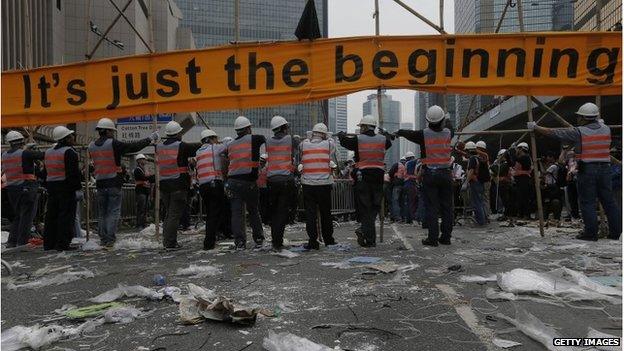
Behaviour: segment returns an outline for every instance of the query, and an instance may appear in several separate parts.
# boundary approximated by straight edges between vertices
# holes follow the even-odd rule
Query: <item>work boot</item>
[[[262,247],[264,242],[264,238],[260,238],[262,239],[254,239],[255,244],[255,248],[260,248]]]
[[[309,241],[309,242],[304,244],[303,246],[304,250],[309,251],[313,249],[315,250],[319,250],[320,246],[319,242],[317,241]]]
[[[589,241],[597,241],[599,240],[595,237],[589,237],[584,235],[586,234],[580,234],[576,236],[576,239],[580,240]]]
[[[275,252],[281,252],[284,247],[283,245],[279,244],[272,244],[272,250]]]
[[[431,246],[436,247],[438,246],[438,242],[436,241],[432,241],[427,238],[428,239],[422,239],[422,244],[426,246]]]
[[[203,250],[213,250],[215,247],[215,242],[205,240],[203,244]]]
[[[337,243],[334,238],[330,238],[332,239],[324,240],[325,247],[326,246],[336,245]]]
[[[439,244],[444,245],[451,245],[451,241],[450,238],[444,238],[446,239],[441,239],[439,240]]]
[[[356,229],[355,233],[357,237],[357,241],[358,245],[363,246],[361,247],[366,247],[366,241],[363,235],[361,228],[357,228],[359,229]]]
[[[170,246],[165,247],[165,250],[168,251],[175,251],[180,249],[183,247],[178,243],[174,244],[176,245]]]

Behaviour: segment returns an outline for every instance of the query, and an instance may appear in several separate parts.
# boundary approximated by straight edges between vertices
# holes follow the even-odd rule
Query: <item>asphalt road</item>
[[[69,303],[79,307],[90,305],[89,299],[122,283],[157,288],[153,282],[153,274],[163,274],[168,285],[180,287],[186,293],[186,283],[194,283],[245,305],[280,311],[278,317],[259,317],[253,326],[243,327],[227,323],[206,322],[196,325],[180,324],[177,304],[170,300],[148,301],[142,298],[127,298],[122,301],[143,311],[142,316],[128,324],[105,324],[79,337],[55,343],[52,347],[77,350],[262,350],[262,342],[270,331],[289,332],[322,344],[347,350],[497,350],[492,341],[493,336],[522,343],[513,350],[538,350],[544,347],[517,330],[496,314],[500,313],[513,318],[517,307],[525,309],[566,337],[585,337],[589,327],[614,335],[621,335],[621,305],[593,301],[557,305],[534,301],[490,301],[485,298],[486,288],[497,288],[497,282],[465,283],[458,280],[461,275],[489,275],[517,268],[531,269],[541,272],[563,266],[580,271],[589,276],[621,275],[621,242],[602,240],[596,243],[578,242],[572,239],[576,229],[547,229],[545,238],[540,237],[535,227],[500,228],[495,222],[488,228],[455,227],[452,246],[424,247],[419,243],[425,231],[412,225],[386,225],[384,242],[373,248],[361,248],[355,243],[354,223],[340,223],[334,236],[339,243],[350,244],[350,251],[337,251],[324,248],[292,258],[279,257],[266,250],[237,252],[200,250],[203,238],[198,232],[180,235],[183,249],[173,252],[151,249],[56,253],[45,253],[39,250],[3,253],[2,258],[15,266],[13,278],[2,271],[2,331],[17,325],[29,326],[55,319],[62,325],[75,325],[79,323],[60,318],[54,311]],[[55,286],[9,289],[9,283],[20,284],[35,281],[34,271],[43,268],[60,268],[46,277],[69,270],[90,269],[96,276]],[[345,265],[344,261],[357,256],[375,257],[402,267],[394,273],[378,273],[368,268]],[[195,278],[176,275],[177,270],[191,264],[216,266],[221,273],[205,278]],[[306,240],[304,224],[288,227],[286,237],[293,242]],[[119,237],[137,239],[133,245],[158,246],[140,233],[125,233]]]

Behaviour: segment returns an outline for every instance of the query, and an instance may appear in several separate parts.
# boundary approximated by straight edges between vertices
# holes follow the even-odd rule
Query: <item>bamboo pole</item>
[[[90,190],[89,186],[90,178],[90,155],[87,149],[85,149],[85,162],[84,166],[85,182],[85,190],[84,195],[86,210],[86,219],[85,221],[86,225],[85,227],[86,235],[87,242],[90,238]],[[85,123],[85,131],[88,127]],[[86,136],[86,131],[85,134]]]
[[[384,233],[385,209],[385,203],[383,193],[382,198],[380,206],[380,211],[379,215],[380,219],[380,243],[383,243]],[[383,123],[383,112],[382,108],[381,87],[378,87],[377,92],[377,109],[379,122],[379,126],[382,127]],[[379,9],[379,0],[375,0],[375,11],[374,15],[375,19],[375,35],[379,36],[380,32]]]
[[[539,175],[539,171],[536,166],[537,155],[535,134],[530,132],[531,152],[531,156],[533,164],[533,175],[535,187],[540,232],[540,234],[544,238],[544,222],[542,198]],[[516,5],[517,6],[520,31],[524,33],[523,11],[522,0],[517,0]],[[533,115],[531,98],[528,94],[526,98],[528,122],[533,122]]]
[[[155,143],[154,148],[154,161],[155,183],[154,190],[155,188],[154,199],[154,214],[155,234],[155,238],[158,242],[160,239],[160,176],[158,164],[158,157],[157,146]],[[152,0],[150,0],[149,5],[149,9],[150,11],[148,21],[149,30],[150,38],[150,44],[148,48],[153,53],[154,42],[153,19],[152,11],[153,7]],[[158,114],[152,114],[153,124],[152,124],[154,132],[158,132]]]
[[[447,34],[444,30],[413,9],[406,4],[400,0],[394,0],[395,4],[396,3],[421,20],[430,26],[441,34]],[[378,0],[376,0],[375,4],[376,6],[376,10],[378,7]],[[377,10],[376,13],[378,13]]]

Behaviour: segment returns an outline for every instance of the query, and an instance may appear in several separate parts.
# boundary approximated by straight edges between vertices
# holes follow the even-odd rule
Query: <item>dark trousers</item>
[[[283,241],[284,229],[290,218],[290,214],[292,203],[292,198],[296,196],[296,188],[293,180],[283,181],[277,182],[268,180],[270,210],[271,212],[271,228],[272,244],[275,246],[283,246]]]
[[[224,218],[225,206],[224,189],[223,182],[219,181],[215,181],[211,183],[200,185],[200,192],[206,214],[206,230],[204,242],[204,248],[212,249],[216,242],[216,238],[217,230],[220,229],[222,218]]]
[[[428,239],[434,242],[438,242],[438,236],[442,240],[447,240],[451,238],[453,223],[453,190],[452,179],[450,170],[434,170],[426,169],[423,179],[423,186],[426,210],[428,233]],[[442,224],[439,228],[438,218],[442,217]]]
[[[306,218],[306,229],[310,242],[316,242],[318,237],[317,209],[320,215],[321,229],[323,240],[326,245],[330,245],[334,243],[333,232],[333,227],[331,211],[332,202],[331,201],[331,197],[332,185],[302,185]]]
[[[148,204],[149,194],[145,193],[135,192],[136,204],[136,227],[140,229],[144,228],[146,225],[147,210]]]
[[[261,218],[263,224],[267,225],[270,224],[270,220],[271,214],[270,216],[269,196],[269,192],[268,188],[264,187],[266,188],[259,188],[259,210]]]
[[[512,194],[512,190],[510,182],[506,181],[499,181],[498,190],[500,199],[504,208],[504,217],[512,217],[514,213],[514,204]]]
[[[161,197],[165,211],[165,215],[163,223],[163,244],[165,248],[171,248],[177,246],[177,232],[181,217],[187,204],[188,196],[188,190],[176,190],[174,191],[161,191]]]
[[[44,250],[51,250],[55,249],[61,251],[69,248],[74,232],[74,225],[76,208],[75,191],[54,191],[48,193],[48,199],[46,211],[44,234]]]
[[[517,205],[516,212],[519,218],[525,218],[529,219],[531,212],[531,196],[532,192],[531,187],[531,177],[525,176],[519,176],[515,178],[515,193],[517,200]]]
[[[596,238],[598,233],[598,226],[597,207],[596,198],[600,201],[608,220],[609,234],[609,238],[619,238],[622,230],[621,213],[613,197],[610,164],[606,163],[585,163],[577,178],[579,198],[581,206],[581,210],[584,226],[584,236],[589,237]]]
[[[562,208],[561,195],[562,195],[561,191],[558,187],[554,186],[549,186],[544,189],[542,194],[543,198],[543,214],[545,219],[548,219],[549,214],[552,213],[555,220],[560,220]]]
[[[380,211],[383,192],[383,184],[379,183],[373,183],[365,181],[358,181],[356,187],[356,201],[358,201],[359,214],[362,231],[364,238],[368,244],[376,243],[376,239],[375,220]]]
[[[7,246],[24,245],[28,242],[33,221],[37,211],[38,199],[38,185],[34,182],[29,182],[19,186],[13,186],[7,187],[8,197],[14,216],[11,225]]]
[[[252,229],[253,238],[256,243],[260,243],[264,241],[264,237],[262,225],[258,209],[258,188],[255,181],[249,181],[234,179],[229,179],[226,186],[231,205],[231,220],[232,232],[236,244],[246,244],[246,234],[243,230],[243,222],[245,218],[244,208],[246,207],[249,217],[249,223]]]
[[[571,217],[576,219],[580,218],[579,205],[577,186],[577,181],[575,180],[568,183],[566,187],[571,213],[570,212]]]

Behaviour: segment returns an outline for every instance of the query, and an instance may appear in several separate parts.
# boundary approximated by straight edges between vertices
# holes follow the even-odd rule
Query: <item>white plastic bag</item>
[[[104,319],[106,323],[120,323],[124,324],[132,322],[136,318],[141,315],[141,311],[131,306],[123,306],[125,307],[112,308],[107,310],[104,314]]]
[[[163,298],[164,294],[148,288],[139,285],[131,286],[127,286],[123,284],[119,283],[117,288],[112,289],[105,292],[93,298],[89,299],[90,301],[98,303],[112,302],[123,297],[133,297],[138,296],[145,297],[151,300],[159,300]]]
[[[176,275],[181,276],[192,276],[189,278],[204,278],[210,276],[214,276],[221,273],[220,269],[216,267],[208,265],[199,266],[199,265],[192,264],[186,268],[181,268],[177,270]]]

